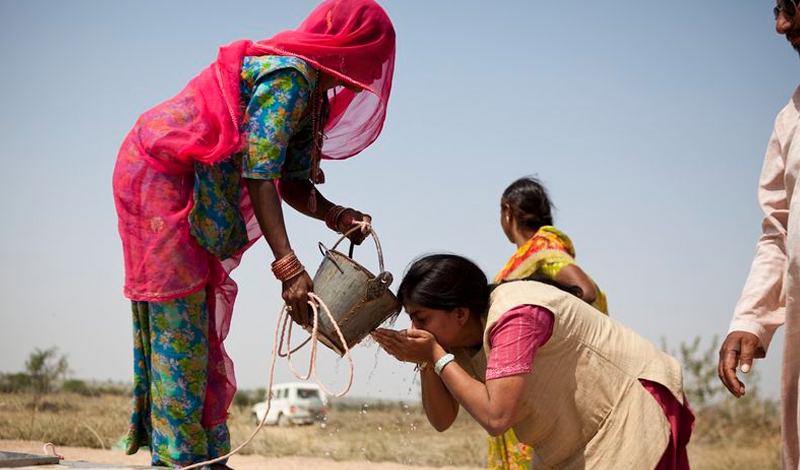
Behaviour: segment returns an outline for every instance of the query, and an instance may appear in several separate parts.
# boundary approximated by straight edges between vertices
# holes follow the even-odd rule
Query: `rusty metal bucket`
[[[314,293],[320,297],[328,307],[346,342],[348,349],[358,343],[373,330],[401,310],[396,296],[388,289],[394,277],[384,267],[383,255],[378,236],[370,226],[370,235],[374,240],[378,255],[379,274],[375,275],[352,259],[354,247],[351,243],[349,256],[335,250],[346,237],[344,234],[329,250],[320,242],[319,247],[324,257],[314,277]],[[344,356],[344,348],[330,319],[325,315],[319,314],[317,339],[340,355]]]

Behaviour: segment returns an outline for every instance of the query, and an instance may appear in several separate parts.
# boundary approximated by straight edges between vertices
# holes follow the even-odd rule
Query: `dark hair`
[[[581,289],[576,286],[564,285],[542,274],[535,274],[523,279],[503,281],[496,285],[488,285],[486,276],[475,263],[466,258],[451,254],[435,254],[423,256],[412,262],[406,272],[398,289],[397,297],[401,305],[410,302],[426,308],[449,311],[459,307],[467,307],[471,314],[481,316],[488,310],[491,291],[498,286],[508,282],[535,281],[556,287],[579,298],[581,297]]]
[[[539,180],[533,177],[524,177],[515,181],[504,190],[501,200],[501,204],[507,204],[518,222],[527,229],[538,230],[541,226],[553,224],[552,212],[553,208],[545,188]]]
[[[486,276],[478,266],[467,258],[451,254],[435,254],[423,256],[412,262],[407,270],[399,287],[397,297],[401,304],[409,302],[428,308],[440,310],[451,310],[461,307],[467,307],[472,314],[481,315],[487,311],[489,304],[489,296],[490,292]]]

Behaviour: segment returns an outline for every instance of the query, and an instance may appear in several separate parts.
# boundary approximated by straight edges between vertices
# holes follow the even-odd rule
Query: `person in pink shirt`
[[[381,347],[398,360],[417,363],[421,376],[422,402],[429,421],[439,432],[450,428],[462,406],[491,436],[498,436],[513,428],[520,442],[533,447],[532,468],[591,468],[681,470],[690,468],[686,450],[695,420],[683,394],[681,367],[675,359],[654,347],[649,341],[577,298],[576,293],[545,276],[509,281],[490,287],[482,270],[468,259],[450,253],[424,256],[411,264],[398,289],[398,298],[411,319],[412,327],[402,331],[379,329],[372,334]]]

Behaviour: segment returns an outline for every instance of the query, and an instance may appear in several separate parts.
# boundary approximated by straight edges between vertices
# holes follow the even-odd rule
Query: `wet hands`
[[[438,343],[433,335],[427,331],[418,329],[395,330],[380,328],[371,333],[373,338],[386,352],[400,361],[420,364],[425,363],[433,363],[435,356],[440,356],[446,353]]]
[[[303,271],[302,273],[290,279],[283,281],[282,288],[282,297],[287,307],[288,312],[294,322],[301,326],[307,326],[310,322],[308,300],[308,294],[313,291],[313,282],[307,272]]]

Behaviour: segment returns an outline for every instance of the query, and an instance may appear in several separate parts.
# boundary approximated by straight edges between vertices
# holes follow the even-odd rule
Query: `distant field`
[[[430,427],[420,409],[399,404],[384,404],[380,406],[334,408],[326,422],[311,426],[280,428],[265,428],[243,453],[270,456],[307,456],[338,460],[360,460],[397,462],[412,465],[442,466],[446,465],[482,467],[485,461],[486,434],[464,413],[453,427],[445,433],[438,433]],[[30,396],[21,394],[0,394],[0,439],[10,439],[48,441],[60,445],[106,448],[113,447],[127,430],[129,401],[126,396],[106,395],[93,397],[61,393],[47,396],[36,411],[30,405]],[[731,428],[730,410],[726,408],[711,415],[705,412],[700,414],[690,450],[692,468],[696,470],[764,470],[780,468],[780,436],[775,420],[753,420],[752,412]],[[255,427],[248,407],[233,407],[230,423],[234,444],[247,438]]]

